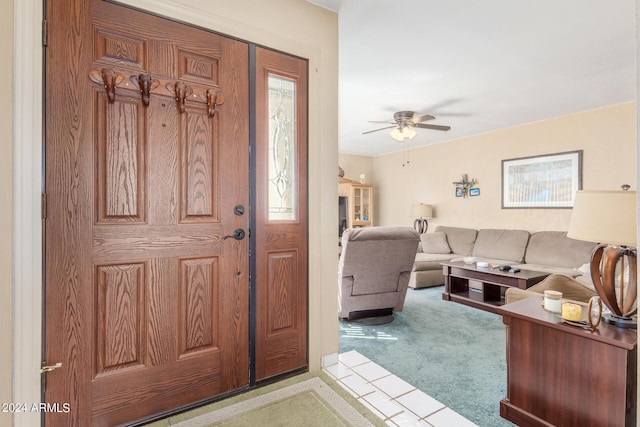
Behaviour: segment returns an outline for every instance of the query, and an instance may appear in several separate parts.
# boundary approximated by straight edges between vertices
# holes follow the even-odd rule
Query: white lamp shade
[[[403,142],[405,138],[401,131],[397,128],[395,128],[390,132],[390,136],[395,140],[399,142]]]
[[[410,216],[412,218],[433,218],[433,210],[431,205],[425,204],[412,204]]]
[[[577,192],[567,236],[571,238],[605,244],[609,244],[633,247],[637,247],[636,191],[604,191],[582,190]]]
[[[390,131],[390,136],[395,140],[399,142],[403,142],[407,139],[411,140],[414,139],[417,134],[411,127],[407,126],[400,128],[395,128]]]
[[[411,127],[405,126],[402,130],[402,135],[403,135],[405,139],[409,139],[410,140],[414,139],[417,134]]]

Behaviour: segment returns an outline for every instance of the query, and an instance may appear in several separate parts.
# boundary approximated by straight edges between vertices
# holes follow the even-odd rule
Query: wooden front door
[[[46,414],[46,426],[97,426],[124,423],[244,387],[249,383],[248,324],[249,303],[248,239],[239,237],[249,226],[249,147],[248,44],[99,0],[47,0],[48,39],[46,66],[45,360],[48,365],[63,364],[46,375],[45,401],[69,409]]]

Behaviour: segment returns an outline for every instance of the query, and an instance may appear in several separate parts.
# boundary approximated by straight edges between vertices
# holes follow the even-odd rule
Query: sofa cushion
[[[438,270],[442,271],[441,262],[449,261],[458,256],[454,254],[445,254],[423,253],[417,252],[414,263],[414,270],[419,271]]]
[[[468,256],[472,254],[475,240],[478,232],[474,229],[464,228],[458,227],[438,226],[435,231],[438,232],[443,232],[446,234],[448,243],[452,253],[465,256]]]
[[[553,231],[539,231],[531,235],[525,256],[525,262],[529,264],[538,264],[550,266],[561,267],[578,268],[582,265],[590,261],[591,254],[597,243],[577,240],[566,237],[567,232]]]
[[[422,251],[426,253],[437,254],[448,254],[452,252],[447,241],[447,235],[443,232],[434,232],[432,233],[426,233],[421,235],[420,237],[422,245]]]
[[[478,232],[473,251],[473,256],[478,257],[494,259],[500,259],[519,263],[523,262],[525,256],[525,252],[529,238],[529,232],[522,230],[492,229],[483,229]]]

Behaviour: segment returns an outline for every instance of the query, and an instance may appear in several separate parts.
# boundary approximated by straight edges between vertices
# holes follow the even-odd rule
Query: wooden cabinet
[[[373,185],[349,180],[341,178],[340,181],[339,195],[344,203],[340,203],[346,211],[346,224],[339,224],[339,227],[354,228],[365,227],[369,227],[373,226]]]
[[[636,426],[637,368],[637,331],[633,329],[622,329],[602,322],[594,332],[564,324],[558,315],[546,311],[541,307],[542,297],[532,297],[497,308],[507,329],[507,396],[500,402],[500,416],[520,426],[543,427],[556,426],[571,427]],[[586,317],[586,306],[583,310],[583,318]]]

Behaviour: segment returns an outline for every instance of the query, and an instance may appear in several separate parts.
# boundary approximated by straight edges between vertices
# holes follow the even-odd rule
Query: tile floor
[[[325,360],[323,370],[336,379],[338,383],[383,420],[390,426],[452,427],[472,427],[476,425],[439,402],[370,360],[356,351],[350,351]]]

